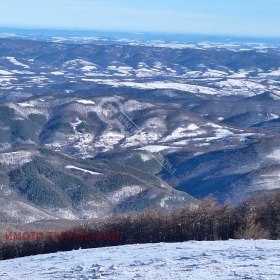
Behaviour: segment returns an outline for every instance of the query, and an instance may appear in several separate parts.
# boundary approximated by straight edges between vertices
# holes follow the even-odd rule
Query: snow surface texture
[[[225,280],[229,279],[233,280],[240,279],[256,279],[260,280],[269,279],[280,279],[280,242],[276,241],[258,240],[259,241],[247,240],[232,240],[228,241],[202,242],[193,241],[181,243],[174,243],[168,244],[164,243],[156,244],[131,245],[64,252],[53,254],[28,257],[4,261],[0,261],[0,280],[49,279],[130,279],[170,279],[213,280],[221,279]]]

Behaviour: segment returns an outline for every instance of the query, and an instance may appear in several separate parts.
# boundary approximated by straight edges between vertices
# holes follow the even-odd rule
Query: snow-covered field
[[[232,240],[228,241],[204,242],[193,241],[189,242],[168,244],[164,243],[156,244],[132,245],[113,247],[82,250],[21,258],[12,260],[0,261],[0,279],[6,280],[29,279],[113,279],[172,279],[177,280],[182,279],[201,280],[220,279],[225,280],[230,279],[234,280],[239,279],[280,279],[280,241],[274,241],[260,240],[256,241],[250,240]]]

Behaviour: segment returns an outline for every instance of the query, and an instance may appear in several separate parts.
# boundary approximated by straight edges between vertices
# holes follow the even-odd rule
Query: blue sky
[[[280,37],[280,0],[46,0],[42,1],[36,0],[0,0],[0,27],[38,28],[57,29],[71,29],[82,30],[80,29],[109,31],[154,32],[177,33],[211,34],[252,36]]]

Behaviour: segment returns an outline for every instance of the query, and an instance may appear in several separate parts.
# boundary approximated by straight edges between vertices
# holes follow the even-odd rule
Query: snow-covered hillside
[[[0,58],[0,99],[10,100],[44,94],[65,94],[70,95],[76,92],[80,94],[86,91],[91,94],[104,92],[108,94],[131,92],[160,91],[188,93],[201,97],[205,95],[215,97],[252,97],[268,92],[278,96],[280,91],[278,80],[280,71],[279,64],[279,46],[271,44],[258,44],[229,42],[225,43],[203,42],[182,43],[157,41],[149,42],[129,40],[125,39],[109,41],[101,38],[71,38],[47,37],[52,43],[42,42],[42,38],[33,42],[31,34],[26,40],[3,39],[0,32],[1,53],[3,54]],[[73,51],[73,44],[75,44],[75,51]]]
[[[201,242],[192,241],[190,242],[168,244],[164,243],[156,244],[132,245],[74,251],[45,255],[41,255],[10,260],[0,261],[0,279],[6,280],[29,279],[109,279],[177,279],[206,280],[215,279],[230,279],[234,280],[239,279],[280,279],[280,242],[276,241],[258,240],[259,241],[247,240],[231,240],[229,241]]]

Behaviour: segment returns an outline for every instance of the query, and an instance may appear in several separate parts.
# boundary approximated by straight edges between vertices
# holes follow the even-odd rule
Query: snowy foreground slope
[[[10,260],[0,261],[0,279],[30,279],[127,279],[200,279],[280,279],[280,241],[274,241],[258,240],[260,241],[231,240],[229,241],[203,242],[193,241],[189,242],[168,244],[164,243],[156,244],[132,245],[104,248],[82,250],[45,255],[41,255]]]

